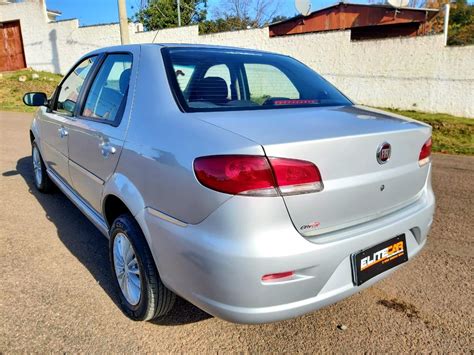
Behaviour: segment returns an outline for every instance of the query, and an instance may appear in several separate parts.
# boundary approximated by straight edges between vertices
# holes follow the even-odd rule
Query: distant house
[[[60,16],[61,16],[62,12],[57,10],[49,9],[46,10],[47,16],[50,22],[52,22],[57,21],[57,17]]]
[[[418,8],[398,8],[388,5],[376,5],[356,4],[341,2],[336,4],[313,12],[306,16],[301,15],[273,24],[269,26],[270,37],[292,35],[337,30],[351,30],[351,39],[356,40],[385,38],[389,37],[412,36],[426,34],[430,29],[429,22],[437,15],[438,10],[434,9]]]
[[[0,0],[0,72],[26,68],[27,63],[25,51],[24,34],[22,30],[26,25],[26,33],[27,41],[26,46],[32,46],[33,42],[39,48],[42,44],[42,38],[38,36],[41,35],[47,23],[51,23],[56,21],[62,12],[46,8],[45,0],[31,0],[27,1],[7,0]]]

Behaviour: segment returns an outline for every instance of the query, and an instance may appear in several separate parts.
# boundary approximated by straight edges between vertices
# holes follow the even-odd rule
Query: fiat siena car
[[[31,124],[32,162],[36,187],[44,193],[56,184],[110,241],[110,266],[124,313],[135,320],[150,320],[169,313],[177,294],[211,314],[233,322],[254,323],[277,321],[310,312],[349,296],[377,282],[415,256],[423,248],[432,221],[435,202],[430,180],[431,126],[399,116],[356,105],[307,66],[287,56],[245,49],[212,46],[147,44],[105,48],[84,55],[64,78],[50,99],[44,93],[29,93],[23,98],[27,105],[40,106]]]

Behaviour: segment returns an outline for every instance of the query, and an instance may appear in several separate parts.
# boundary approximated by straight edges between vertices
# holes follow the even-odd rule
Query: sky
[[[81,26],[118,22],[117,0],[46,0],[48,8],[61,11],[62,15],[57,19],[60,20],[75,18],[79,18]],[[280,0],[280,4],[279,15],[283,15],[291,17],[297,14],[294,6],[294,0]],[[126,0],[128,13],[128,17],[132,17],[136,11],[140,6],[141,0]],[[312,5],[311,9],[314,10],[333,4],[337,0],[312,0]],[[212,9],[220,4],[222,0],[208,0],[209,11],[212,15]],[[367,0],[345,0],[348,2],[354,2],[367,3]],[[473,3],[474,0],[469,0],[468,3]]]
[[[47,8],[61,11],[62,15],[57,20],[61,20],[73,18],[79,18],[81,26],[115,22],[118,22],[117,0],[46,0]],[[280,0],[280,7],[279,14],[291,17],[296,14],[294,4],[294,0]],[[128,17],[132,17],[135,12],[139,7],[141,0],[126,0],[128,13]],[[312,0],[312,10],[323,7],[335,2],[332,0]],[[220,0],[208,0],[208,6],[211,13],[213,8],[220,4]]]

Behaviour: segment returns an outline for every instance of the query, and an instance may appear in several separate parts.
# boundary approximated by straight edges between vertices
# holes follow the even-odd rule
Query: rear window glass
[[[273,65],[263,64],[256,64],[250,63],[244,65],[245,70],[249,87],[250,97],[251,101],[261,104],[265,103],[266,100],[277,97],[287,98],[289,99],[296,100],[300,98],[300,94],[290,79],[283,72]]]
[[[289,57],[281,55],[225,49],[179,47],[163,49],[164,58],[170,84],[181,107],[187,112],[244,110],[309,107],[351,105],[350,101],[333,86],[312,70],[303,64]]]
[[[174,73],[176,77],[177,82],[179,86],[179,89],[183,91],[186,90],[187,86],[196,66],[188,65],[189,66],[183,65],[175,65],[174,68]]]

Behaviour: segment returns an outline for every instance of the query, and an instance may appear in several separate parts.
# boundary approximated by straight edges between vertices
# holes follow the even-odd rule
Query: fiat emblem
[[[379,164],[384,164],[390,159],[391,155],[391,146],[388,142],[384,142],[378,147],[376,155],[377,160]]]

